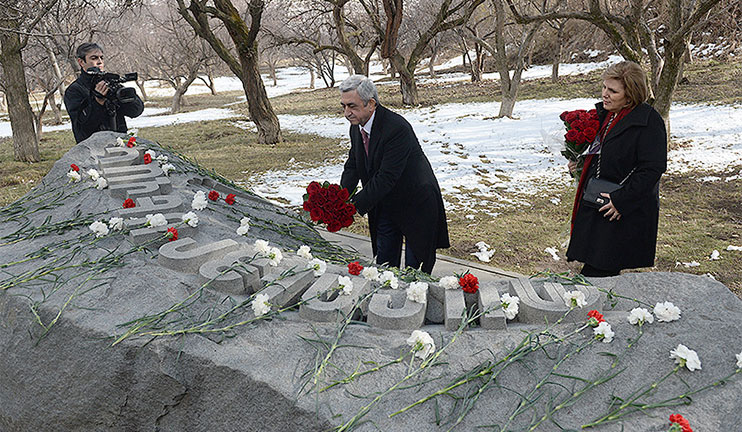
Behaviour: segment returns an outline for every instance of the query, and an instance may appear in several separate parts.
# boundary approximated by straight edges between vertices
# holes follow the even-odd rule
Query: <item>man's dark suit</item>
[[[421,270],[430,273],[435,262],[435,249],[449,247],[448,232],[444,206],[439,186],[430,164],[419,144],[411,125],[401,116],[377,104],[370,136],[368,161],[365,151],[360,130],[357,125],[350,125],[351,148],[341,179],[341,185],[351,192],[361,180],[363,187],[354,197],[355,207],[361,215],[368,213],[370,230],[374,255],[378,255],[377,244],[377,225],[380,216],[388,218],[399,228],[416,258],[423,263]]]

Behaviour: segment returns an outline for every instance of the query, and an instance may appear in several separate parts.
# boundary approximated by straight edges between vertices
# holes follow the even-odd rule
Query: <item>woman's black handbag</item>
[[[584,204],[591,207],[599,208],[608,203],[609,199],[600,195],[602,193],[610,193],[621,188],[623,184],[619,184],[595,177],[590,177],[585,187],[582,199]]]

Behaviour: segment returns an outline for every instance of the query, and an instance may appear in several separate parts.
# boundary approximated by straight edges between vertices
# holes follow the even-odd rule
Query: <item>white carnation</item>
[[[362,270],[361,275],[366,279],[372,281],[377,281],[379,280],[380,274],[377,268],[375,267],[366,267]]]
[[[149,154],[150,156],[153,160],[157,158],[156,152],[152,151],[154,150],[148,149],[150,150],[145,151],[145,154]]]
[[[397,289],[399,285],[399,282],[396,276],[390,271],[385,271],[380,275],[379,280],[382,284],[390,287],[393,289]]]
[[[739,352],[741,353],[735,355],[737,360],[736,366],[738,369],[742,368],[742,352]]]
[[[310,247],[306,245],[301,245],[298,249],[296,253],[297,255],[298,256],[308,260],[312,260],[313,258]]]
[[[515,296],[512,296],[508,293],[504,293],[500,298],[501,303],[501,307],[507,319],[510,320],[514,319],[519,311],[519,297]]]
[[[147,214],[146,217],[147,221],[145,225],[155,228],[167,225],[167,220],[163,214],[158,213],[156,214]]]
[[[182,221],[192,227],[197,227],[199,222],[198,216],[193,212],[188,212],[181,216]]]
[[[109,221],[108,225],[110,229],[115,230],[122,230],[123,228],[124,223],[123,218],[117,217],[112,217]]]
[[[263,256],[267,256],[267,255],[270,251],[269,241],[259,239],[254,242],[254,247],[257,253]]]
[[[407,344],[412,347],[415,357],[418,357],[424,360],[435,351],[435,344],[433,338],[427,332],[419,330],[414,330],[411,335],[407,340]]]
[[[159,154],[161,155],[157,155],[156,159],[161,165],[167,163],[169,159],[168,156],[167,156],[163,154]]]
[[[314,258],[307,263],[306,268],[313,270],[313,275],[316,277],[320,276],[325,273],[327,266],[326,262],[318,258]]]
[[[457,277],[453,276],[446,276],[442,278],[441,277],[439,284],[445,289],[455,289],[459,288],[459,280]]]
[[[95,221],[89,227],[90,230],[94,232],[96,237],[101,237],[106,235],[109,233],[109,229],[105,222]]]
[[[70,180],[72,182],[78,182],[81,180],[81,176],[78,172],[74,170],[70,170],[67,174],[67,176]]]
[[[642,308],[635,308],[630,311],[628,318],[628,322],[633,325],[642,325],[646,323],[652,324],[654,320],[654,316],[646,309]]]
[[[352,292],[353,288],[353,284],[350,278],[351,277],[343,276],[338,276],[338,287],[337,289],[341,291],[341,294],[346,295],[350,295]]]
[[[597,327],[594,328],[594,334],[597,339],[601,340],[605,343],[609,343],[613,340],[614,334],[609,323],[604,321],[599,323]]]
[[[427,299],[428,284],[424,282],[412,282],[409,286],[407,290],[407,299],[415,302],[422,303],[426,303]]]
[[[99,177],[96,181],[96,189],[101,190],[105,189],[108,185],[108,184],[107,180],[103,177]]]
[[[170,172],[175,170],[175,166],[169,163],[166,163],[161,166],[162,172],[163,170],[164,175],[168,176]]]
[[[701,368],[701,362],[696,352],[688,348],[684,344],[679,344],[675,349],[671,350],[670,354],[670,358],[675,360],[675,363],[688,368],[688,370],[693,371],[697,369],[700,370]]]
[[[658,322],[669,322],[674,321],[680,319],[681,311],[678,307],[674,306],[672,302],[658,302],[653,309],[654,313],[657,318]]]
[[[581,308],[587,305],[585,294],[578,290],[574,290],[565,293],[565,303],[567,307],[579,307]]]
[[[94,181],[98,179],[100,176],[100,174],[96,169],[92,168],[87,171],[88,176]]]
[[[199,191],[195,193],[195,194],[191,205],[193,210],[202,210],[206,208],[207,204],[207,199],[205,194],[203,191]]]
[[[255,316],[258,317],[267,314],[270,310],[270,305],[268,302],[269,298],[267,294],[260,293],[256,295],[251,305],[253,311]]]
[[[276,247],[271,247],[266,257],[270,260],[269,264],[274,267],[276,266],[282,261],[283,257],[282,253],[280,249]]]
[[[116,140],[116,146],[121,147],[125,147],[126,144],[125,143],[121,137],[117,137]]]

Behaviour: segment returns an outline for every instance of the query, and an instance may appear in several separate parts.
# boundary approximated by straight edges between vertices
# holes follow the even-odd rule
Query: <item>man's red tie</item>
[[[366,131],[365,129],[361,128],[362,139],[363,141],[365,151],[367,156],[368,156],[369,148],[369,135]]]

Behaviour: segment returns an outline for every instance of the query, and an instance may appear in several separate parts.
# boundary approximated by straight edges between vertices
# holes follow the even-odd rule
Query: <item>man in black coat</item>
[[[401,116],[380,105],[376,88],[371,80],[361,75],[353,75],[340,84],[341,100],[345,116],[351,123],[350,130],[351,146],[341,179],[341,185],[352,192],[360,180],[363,187],[352,198],[359,214],[368,214],[373,251],[378,263],[399,267],[401,259],[402,236],[406,241],[405,265],[430,273],[435,263],[436,249],[449,247],[448,231],[443,201],[438,183],[430,164],[419,144],[411,125]]]
[[[108,85],[103,81],[99,81],[91,92],[93,76],[86,72],[90,67],[97,67],[100,71],[104,70],[103,52],[101,47],[94,43],[84,43],[77,48],[76,59],[81,69],[81,74],[66,90],[64,96],[64,103],[71,120],[73,133],[78,143],[86,139],[96,132],[101,131],[108,131],[127,132],[127,126],[124,116],[132,118],[139,116],[143,112],[144,106],[142,101],[136,94],[133,101],[125,103],[115,103],[105,98],[109,91]]]

